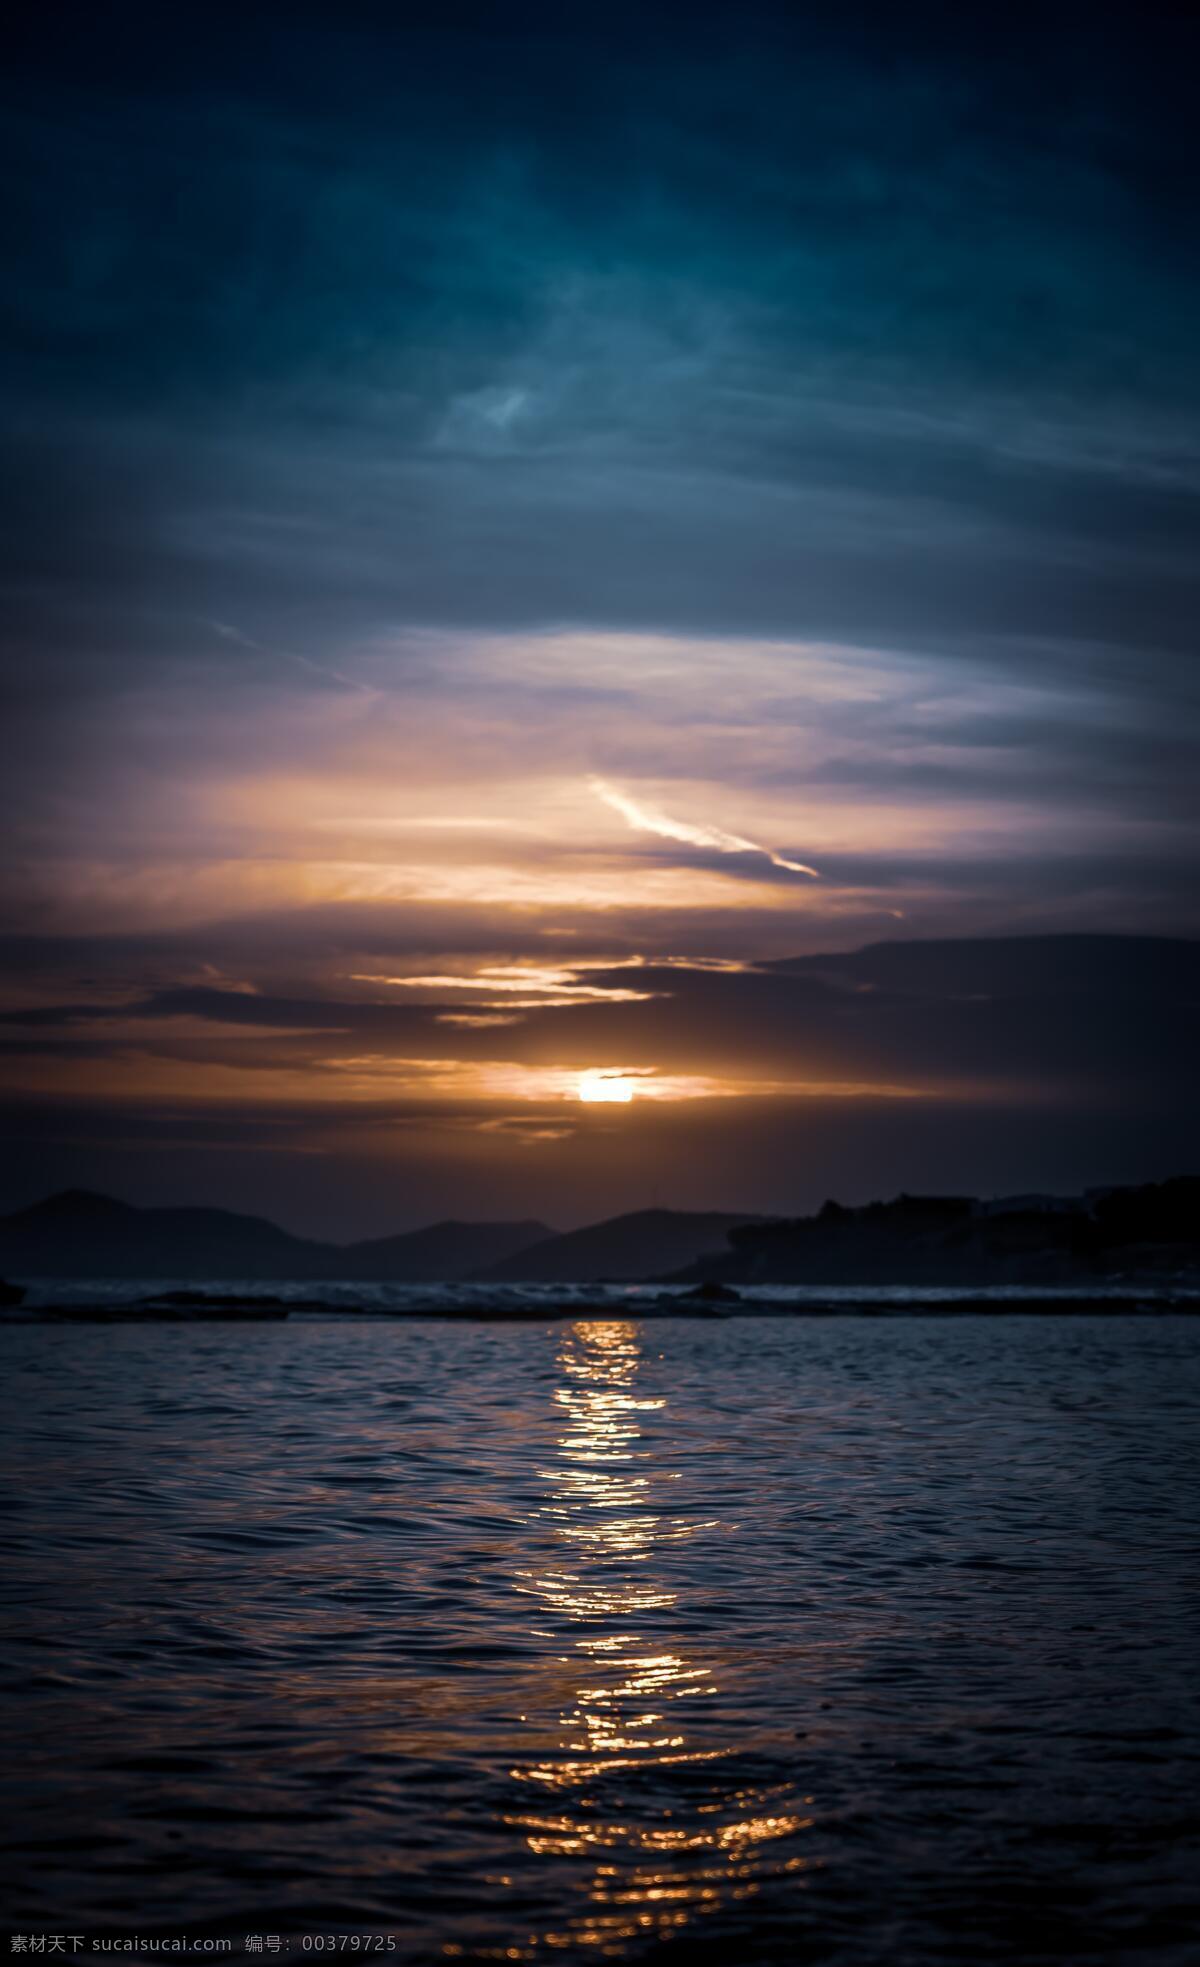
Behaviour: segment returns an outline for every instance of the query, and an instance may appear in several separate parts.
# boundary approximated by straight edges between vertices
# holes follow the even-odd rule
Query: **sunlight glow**
[[[630,1103],[635,1095],[632,1079],[595,1069],[581,1073],[578,1085],[578,1098],[587,1103]]]

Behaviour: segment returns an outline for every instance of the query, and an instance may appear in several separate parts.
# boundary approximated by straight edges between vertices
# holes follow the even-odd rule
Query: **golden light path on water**
[[[546,1677],[561,1700],[556,1735],[510,1772],[538,1799],[504,1819],[539,1859],[572,1862],[583,1904],[558,1930],[529,1934],[527,1943],[502,1949],[507,1958],[535,1958],[542,1948],[620,1954],[633,1939],[672,1935],[703,1913],[754,1893],[766,1867],[759,1850],[804,1829],[811,1820],[786,1805],[794,1793],[721,1777],[721,1766],[746,1745],[722,1738],[704,1711],[720,1692],[718,1664],[701,1648],[663,1641],[680,1594],[663,1574],[673,1550],[737,1527],[670,1511],[660,1504],[680,1475],[660,1464],[643,1428],[668,1402],[638,1390],[643,1338],[635,1322],[580,1322],[562,1332],[557,1361],[563,1379],[553,1395],[563,1423],[556,1459],[541,1473],[546,1500],[533,1514],[552,1534],[554,1561],[518,1574],[515,1586],[545,1609]],[[805,1857],[780,1853],[769,1868],[774,1876],[805,1869]],[[689,1765],[712,1765],[712,1780],[680,1782]]]

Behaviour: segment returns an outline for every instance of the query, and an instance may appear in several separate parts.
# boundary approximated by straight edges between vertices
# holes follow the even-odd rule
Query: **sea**
[[[158,1278],[35,1278],[24,1281],[22,1305],[0,1311],[0,1322],[61,1305],[117,1310],[160,1301],[182,1293],[195,1300],[221,1298],[247,1303],[265,1299],[289,1308],[290,1317],[355,1315],[361,1317],[463,1316],[468,1318],[559,1317],[576,1307],[582,1316],[601,1312],[630,1317],[701,1313],[694,1287],[682,1284],[587,1281],[514,1283],[439,1281],[396,1283],[266,1281],[234,1278],[196,1282],[169,1276]],[[1200,1287],[1193,1272],[1142,1284],[1121,1278],[1090,1284],[1029,1285],[755,1285],[735,1290],[724,1311],[776,1316],[819,1311],[909,1314],[915,1307],[952,1311],[979,1304],[1000,1312],[1051,1306],[1065,1311],[1183,1307],[1200,1312]]]
[[[668,1967],[980,1967],[988,1963],[1189,1963],[1200,1961],[1200,1319],[1169,1311],[929,1315],[889,1299],[890,1315],[649,1317],[628,1291],[577,1315],[561,1315],[380,1317],[347,1300],[340,1315],[265,1324],[7,1324],[2,1328],[5,1911],[19,1951],[301,1961],[346,1952],[415,1963],[653,1961]]]

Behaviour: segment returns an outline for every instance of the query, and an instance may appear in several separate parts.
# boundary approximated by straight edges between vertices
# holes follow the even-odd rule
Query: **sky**
[[[25,21],[3,86],[8,294],[3,321],[5,838],[0,897],[0,1203],[15,1207],[70,1182],[145,1202],[218,1201],[326,1235],[378,1234],[444,1215],[536,1215],[566,1225],[643,1203],[795,1210],[919,1186],[994,1191],[1161,1177],[1189,1165],[1197,964],[1195,628],[1200,594],[1194,29],[1168,12],[773,6],[374,7],[349,4],[55,11]]]

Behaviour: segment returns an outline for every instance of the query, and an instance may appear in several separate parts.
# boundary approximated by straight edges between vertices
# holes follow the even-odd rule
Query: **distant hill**
[[[324,1246],[294,1236],[267,1221],[251,1216],[209,1208],[140,1209],[103,1195],[73,1189],[0,1220],[0,1273],[11,1276],[103,1277],[292,1279],[320,1276]]]
[[[476,1274],[481,1268],[511,1259],[524,1249],[542,1244],[555,1233],[537,1220],[481,1222],[446,1220],[425,1228],[387,1238],[360,1242],[347,1247],[342,1261],[354,1267],[340,1270],[339,1276],[356,1280],[427,1281],[458,1281]]]
[[[32,1207],[0,1219],[0,1276],[24,1277],[292,1281],[457,1281],[485,1264],[511,1257],[525,1245],[543,1243],[552,1233],[542,1222],[445,1222],[405,1234],[343,1246],[299,1238],[262,1218],[216,1209],[182,1207],[141,1209],[99,1194],[79,1190],[62,1192]]]
[[[905,1195],[853,1209],[829,1201],[816,1216],[734,1227],[723,1255],[682,1266],[676,1281],[710,1281],[733,1285],[790,1283],[820,1285],[910,1284],[915,1285],[1065,1284],[1112,1278],[1192,1276],[1200,1269],[1200,1178],[1178,1178],[1159,1184],[1094,1191],[1075,1199],[1029,1196],[989,1205],[970,1197]]]
[[[816,1216],[785,1219],[721,1212],[638,1211],[559,1235],[539,1222],[442,1222],[409,1233],[342,1246],[300,1238],[259,1217],[209,1208],[138,1208],[99,1194],[69,1190],[0,1220],[0,1276],[18,1283],[33,1278],[283,1282],[490,1282],[709,1281],[752,1286],[759,1283],[976,1285],[1077,1283],[1106,1278],[1200,1277],[1200,1178],[1179,1178],[1158,1184],[1097,1190],[1074,1198],[1026,1194],[983,1203],[971,1197],[906,1195],[852,1209],[829,1201]]]
[[[637,1281],[660,1277],[708,1255],[726,1250],[730,1232],[745,1224],[762,1222],[766,1219],[743,1214],[679,1212],[659,1209],[633,1212],[554,1237],[477,1272],[480,1281],[554,1282]]]

